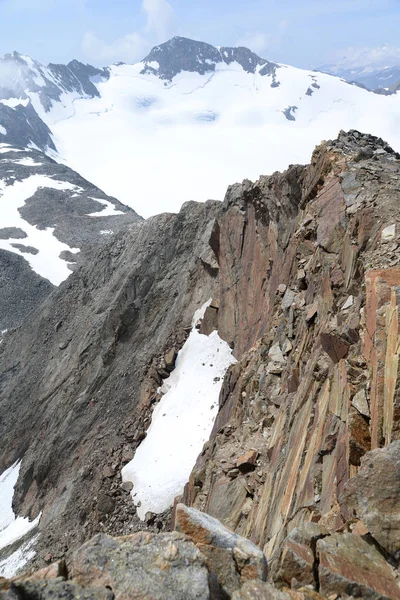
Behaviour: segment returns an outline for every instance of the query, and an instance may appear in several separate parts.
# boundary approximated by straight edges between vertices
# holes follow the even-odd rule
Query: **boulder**
[[[254,469],[258,455],[258,452],[254,450],[250,450],[238,458],[236,464],[238,469],[242,472],[248,472]]]
[[[232,532],[225,527],[216,519],[207,514],[179,503],[176,508],[175,527],[177,531],[186,534],[206,557],[209,569],[216,577],[224,592],[230,595],[247,580],[265,580],[267,576],[267,562],[262,550],[248,540]]]
[[[175,532],[166,534],[153,534],[141,532],[129,536],[114,538],[104,534],[98,534],[78,550],[73,557],[72,574],[75,581],[84,588],[93,586],[113,589],[115,600],[128,600],[138,598],[145,600],[206,600],[210,599],[209,575],[205,560],[196,546],[183,535]]]
[[[353,534],[337,534],[317,540],[317,555],[319,562],[318,571],[321,596],[328,597],[336,593],[336,596],[349,596],[365,598],[372,600],[400,600],[400,588],[395,578],[394,571],[374,545],[361,537]]]
[[[366,525],[369,531],[381,546],[390,554],[398,558],[400,553],[400,441],[396,441],[385,448],[368,452],[361,460],[361,467],[356,476],[349,480],[341,497],[341,502],[350,517],[356,516]]]
[[[328,531],[317,524],[312,523],[306,523],[294,529],[287,537],[284,542],[277,575],[274,579],[290,586],[292,585],[294,580],[301,585],[316,586],[315,576],[314,571],[316,562],[315,555],[315,548],[317,540],[329,534]]]

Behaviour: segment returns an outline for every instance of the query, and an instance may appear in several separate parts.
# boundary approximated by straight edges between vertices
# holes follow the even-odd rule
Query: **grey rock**
[[[120,473],[122,452],[126,445],[133,453],[147,427],[135,421],[138,406],[152,398],[159,384],[150,378],[149,365],[155,356],[183,345],[195,311],[216,293],[216,280],[197,258],[208,245],[210,235],[209,228],[222,210],[222,203],[209,201],[203,204],[187,203],[178,215],[164,214],[145,221],[138,220],[118,233],[105,245],[88,251],[82,265],[38,307],[21,328],[9,331],[0,345],[0,464],[12,464],[19,457],[24,457],[14,499],[16,512],[22,507],[33,516],[45,506],[47,515],[40,522],[39,546],[43,542],[45,553],[57,551],[61,530],[63,543],[74,549],[95,532],[100,520],[112,533],[129,532],[132,524],[143,527],[136,516],[131,498],[119,488],[120,481],[103,480],[104,464],[116,465],[113,472]],[[117,503],[114,512],[100,512],[94,498],[101,494],[109,496]],[[150,383],[148,396],[142,397],[141,381]],[[47,493],[54,485],[63,492],[57,496]],[[48,423],[45,437],[39,434],[44,422]],[[125,433],[134,441],[127,443]]]
[[[114,596],[113,592],[105,587],[94,587],[89,589],[85,589],[73,582],[57,579],[55,580],[45,581],[19,582],[11,583],[9,590],[5,592],[0,591],[0,600],[94,600],[113,600]]]
[[[207,514],[178,503],[175,514],[175,526],[176,530],[187,535],[199,548],[207,558],[210,571],[215,574],[218,581],[224,592],[230,595],[245,581],[255,579],[265,580],[267,576],[267,561],[261,549],[249,540],[234,533],[221,524],[218,520]]]
[[[291,600],[291,596],[285,592],[277,589],[268,583],[257,581],[249,581],[244,584],[240,590],[235,591],[232,596],[232,600]]]
[[[121,600],[129,598],[141,598],[141,600],[206,600],[210,599],[209,575],[205,559],[195,545],[184,536],[178,533],[160,534],[138,533],[131,536],[116,539],[100,534],[80,548],[74,556],[72,574],[75,581],[85,587],[92,586],[109,586],[114,592],[115,600]]]

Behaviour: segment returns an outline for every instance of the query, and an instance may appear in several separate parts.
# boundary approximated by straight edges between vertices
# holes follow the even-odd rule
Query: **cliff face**
[[[293,166],[287,173],[232,187],[226,197],[224,214],[219,218],[213,243],[220,264],[218,322],[220,334],[233,343],[239,362],[227,373],[220,399],[220,411],[209,443],[199,458],[184,495],[184,501],[220,519],[224,523],[261,546],[278,573],[283,541],[295,528],[305,523],[316,523],[328,533],[342,531],[351,518],[361,513],[353,511],[355,501],[342,501],[347,482],[357,474],[363,457],[369,450],[383,447],[399,439],[399,335],[398,312],[400,275],[399,230],[400,174],[398,156],[375,138],[352,132],[340,135],[338,141],[322,144],[314,153],[311,165],[303,170]],[[375,488],[377,512],[385,513],[384,505],[399,498],[399,487],[386,498],[384,482]],[[395,515],[386,516],[385,537],[390,529],[398,533]],[[364,533],[373,533],[370,526],[356,520],[351,526]],[[363,483],[353,478],[353,496]],[[390,469],[398,469],[392,459]]]
[[[270,566],[270,576],[278,586],[295,587],[310,585],[323,596],[400,597],[394,568],[399,558],[400,445],[399,342],[398,308],[400,283],[399,226],[400,158],[381,140],[352,131],[317,148],[308,167],[292,166],[287,172],[230,187],[224,203],[186,204],[179,215],[161,215],[138,225],[94,256],[91,266],[79,269],[44,303],[29,326],[12,334],[0,347],[1,446],[0,463],[4,468],[24,456],[14,501],[16,509],[33,517],[42,509],[40,548],[61,556],[97,532],[125,533],[140,526],[131,499],[121,491],[119,472],[146,435],[159,384],[173,367],[171,358],[186,340],[194,310],[213,297],[200,328],[206,334],[218,327],[219,335],[231,345],[238,362],[227,371],[220,397],[220,408],[210,440],[198,459],[184,493],[182,502],[218,518],[223,524],[263,548]],[[159,517],[159,528],[167,521]]]

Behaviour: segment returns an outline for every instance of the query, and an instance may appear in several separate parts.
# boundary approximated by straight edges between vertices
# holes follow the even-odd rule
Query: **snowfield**
[[[40,519],[41,514],[32,522],[25,518],[19,517],[15,517],[12,507],[12,501],[14,492],[14,488],[18,478],[20,467],[20,463],[16,463],[0,475],[0,550],[19,540],[35,528],[38,524]],[[34,552],[32,546],[35,540],[31,539],[14,552],[11,556],[0,562],[0,577],[10,577],[16,574],[18,570],[22,568],[30,558],[34,557]]]
[[[146,217],[165,211],[177,211],[186,200],[223,199],[227,185],[245,178],[257,179],[260,174],[268,174],[294,163],[307,163],[315,146],[325,139],[335,138],[340,130],[353,128],[382,137],[400,151],[400,95],[379,96],[332,76],[282,65],[276,72],[279,87],[271,87],[272,77],[246,73],[238,63],[216,64],[216,72],[203,75],[183,71],[170,82],[160,79],[156,74],[141,74],[143,63],[134,65],[111,66],[109,79],[97,83],[101,98],[81,98],[65,93],[48,114],[44,110],[36,93],[30,95],[36,110],[52,131],[62,161],[109,194],[114,196]]]
[[[164,383],[161,390],[164,394],[161,400],[154,410],[151,424],[147,432],[147,436],[138,448],[132,461],[122,469],[122,479],[133,483],[132,497],[137,508],[137,514],[143,521],[147,512],[162,513],[173,505],[174,498],[182,493],[198,456],[204,444],[209,438],[219,407],[218,400],[224,376],[229,366],[236,362],[227,343],[223,341],[215,330],[209,337],[199,333],[195,327],[211,300],[195,314],[191,333],[178,356],[175,369]]]

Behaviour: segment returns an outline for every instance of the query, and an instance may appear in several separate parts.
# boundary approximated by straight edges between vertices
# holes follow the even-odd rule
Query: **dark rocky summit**
[[[215,72],[217,64],[230,64],[237,61],[247,73],[255,73],[257,67],[262,67],[260,74],[272,76],[273,82],[277,85],[275,77],[278,65],[261,58],[245,47],[222,47],[218,48],[206,43],[177,36],[165,43],[155,47],[151,51],[143,60],[144,65],[142,73],[152,73],[163,79],[170,81],[178,74],[183,71],[198,73],[202,75]]]
[[[37,308],[27,324],[8,335],[0,346],[0,465],[2,469],[24,458],[14,497],[14,510],[34,518],[42,511],[35,567],[54,561],[45,571],[0,584],[4,598],[90,597],[141,598],[210,598],[304,600],[363,598],[374,600],[400,598],[399,575],[400,470],[399,327],[400,252],[400,156],[381,140],[352,130],[316,148],[310,166],[291,166],[287,171],[229,187],[224,203],[186,204],[178,215],[164,214],[134,225],[98,250]],[[217,327],[220,336],[230,344],[238,361],[227,371],[220,397],[220,409],[210,439],[205,445],[171,519],[177,532],[171,533],[167,514],[139,522],[129,494],[121,485],[120,468],[130,460],[146,433],[167,366],[187,337],[193,312],[210,297],[214,298],[200,327],[206,333]],[[65,557],[69,579],[58,578]]]

